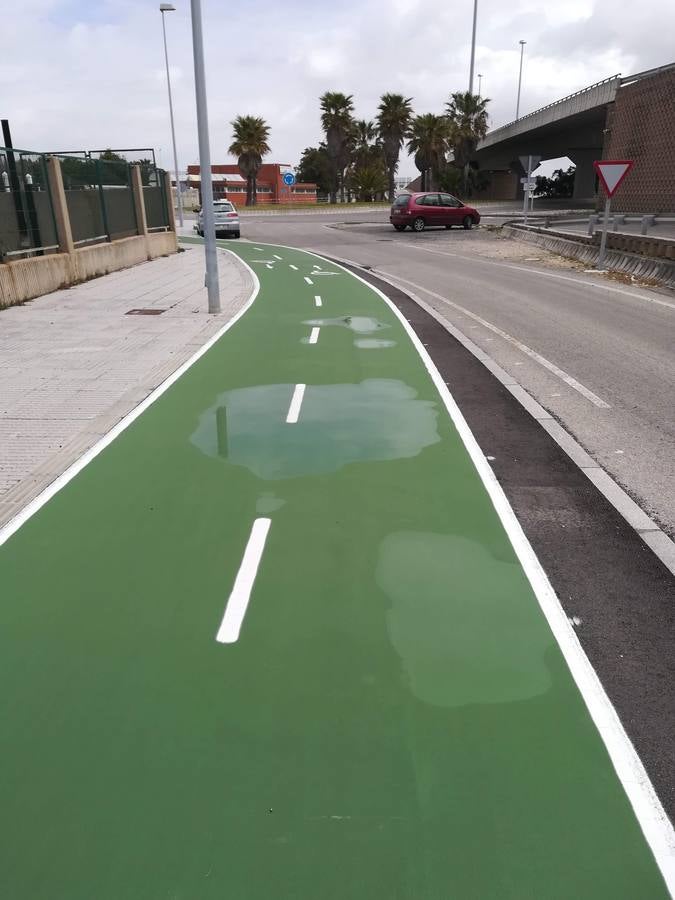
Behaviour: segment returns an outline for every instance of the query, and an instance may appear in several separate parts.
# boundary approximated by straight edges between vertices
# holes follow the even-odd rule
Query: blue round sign
[[[283,181],[285,185],[290,186],[294,185],[296,181],[295,175],[290,172],[286,172],[283,176]]]

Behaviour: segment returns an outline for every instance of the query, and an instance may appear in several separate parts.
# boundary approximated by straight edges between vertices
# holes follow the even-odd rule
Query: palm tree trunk
[[[342,203],[346,202],[345,201],[345,195],[344,174],[344,170],[341,170],[340,175],[340,198]]]
[[[247,207],[251,205],[252,201],[251,196],[252,198],[251,185],[252,179],[251,174],[247,175],[246,198],[246,205]]]
[[[393,203],[395,195],[395,167],[390,167],[388,172],[389,180],[389,202]]]
[[[257,205],[257,175],[253,173],[252,178],[252,205]]]

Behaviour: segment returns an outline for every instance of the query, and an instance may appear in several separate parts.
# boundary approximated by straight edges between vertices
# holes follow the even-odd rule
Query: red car
[[[390,214],[390,221],[397,231],[403,231],[408,226],[418,233],[430,226],[444,226],[448,229],[455,225],[470,229],[480,222],[480,215],[476,209],[466,205],[450,194],[438,192],[426,192],[422,193],[402,194],[395,198]]]

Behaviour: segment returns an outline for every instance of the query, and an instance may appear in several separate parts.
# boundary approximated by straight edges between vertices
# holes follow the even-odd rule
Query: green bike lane
[[[0,547],[1,782],[0,787],[0,895],[7,900],[182,900],[295,898],[457,900],[669,897],[668,891],[605,748],[498,515],[434,383],[399,319],[380,296],[346,272],[301,251],[242,244],[235,250],[260,278],[260,292],[252,306],[201,358]],[[256,520],[268,529],[238,639],[216,640]]]

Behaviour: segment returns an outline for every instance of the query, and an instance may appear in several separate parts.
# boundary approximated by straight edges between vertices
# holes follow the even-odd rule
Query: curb
[[[386,275],[374,268],[367,268],[347,259],[331,256],[334,260],[371,274],[388,284],[405,293],[430,315],[492,373],[497,379],[541,426],[593,484],[670,572],[675,576],[675,544],[661,528],[587,452],[522,386],[486,353],[437,311],[406,286],[396,283],[395,276]]]

